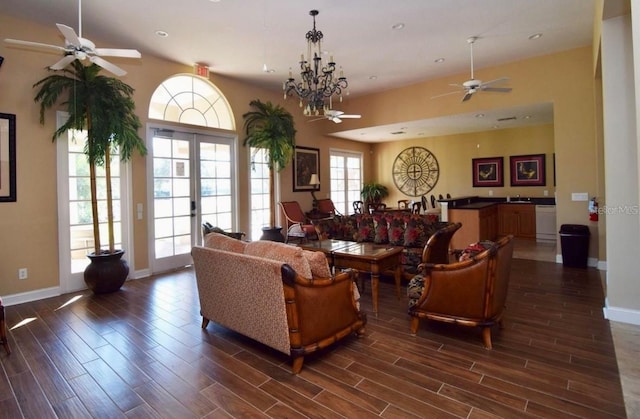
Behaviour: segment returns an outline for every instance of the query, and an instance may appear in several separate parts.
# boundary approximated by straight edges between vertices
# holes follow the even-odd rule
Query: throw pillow
[[[404,238],[405,226],[404,219],[398,216],[394,216],[389,222],[388,232],[388,236],[389,244],[395,246],[404,246]]]
[[[375,233],[374,222],[374,218],[370,215],[366,214],[359,217],[358,221],[357,242],[373,242]]]
[[[327,278],[332,276],[330,268],[325,254],[321,252],[311,251],[304,250],[303,253],[309,264],[311,272],[312,278],[320,277]]]
[[[480,253],[494,246],[496,244],[491,241],[482,241],[475,243],[471,244],[466,248],[462,252],[459,257],[459,261],[463,261],[474,257]]]
[[[430,236],[431,230],[429,227],[430,223],[423,215],[415,214],[408,219],[404,236],[404,247],[424,247]]]
[[[389,241],[389,236],[388,225],[386,217],[378,215],[374,215],[375,228],[374,243],[379,244],[387,244]]]
[[[262,240],[258,241],[247,243],[244,253],[250,255],[273,260],[289,264],[299,275],[308,278],[312,277],[311,269],[306,257],[304,256],[302,248],[282,243]]]
[[[211,248],[238,253],[244,253],[245,248],[247,243],[243,241],[235,239],[223,234],[214,232],[207,234],[204,238],[204,246]]]

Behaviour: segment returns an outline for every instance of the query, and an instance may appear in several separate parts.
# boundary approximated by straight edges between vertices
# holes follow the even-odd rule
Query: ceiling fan
[[[466,39],[470,46],[471,68],[471,78],[461,84],[449,84],[452,86],[462,88],[464,94],[462,102],[469,100],[473,94],[479,91],[499,92],[506,93],[510,92],[513,88],[505,87],[490,87],[494,84],[508,81],[507,77],[497,79],[486,82],[481,82],[483,81],[474,78],[473,45],[478,38],[474,36]],[[453,94],[459,93],[455,91],[431,97],[433,98],[431,99]]]
[[[325,119],[332,121],[335,123],[341,123],[343,119],[354,118],[361,118],[361,115],[356,115],[354,114],[350,115],[338,110],[332,110],[328,109],[323,112],[323,116],[321,116],[315,119],[310,120],[309,122],[312,122]]]
[[[65,38],[65,46],[61,46],[28,41],[12,39],[4,39],[6,43],[24,46],[60,51],[64,52],[64,57],[53,65],[48,67],[53,70],[61,70],[76,59],[81,60],[87,59],[118,76],[126,75],[126,71],[102,58],[104,56],[110,57],[141,58],[140,52],[134,49],[116,49],[96,48],[94,43],[87,39],[82,37],[82,25],[81,4],[82,0],[78,0],[78,10],[79,18],[78,35],[72,27],[57,23],[56,26]]]

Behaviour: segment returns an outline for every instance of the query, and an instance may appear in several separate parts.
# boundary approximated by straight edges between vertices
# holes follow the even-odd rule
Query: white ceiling
[[[349,83],[349,95],[353,97],[449,75],[469,72],[469,50],[466,39],[471,36],[479,36],[474,48],[475,69],[584,46],[591,44],[596,0],[372,0],[217,0],[82,0],[82,36],[94,41],[98,47],[137,48],[144,55],[149,54],[190,65],[200,63],[208,65],[212,71],[280,92],[291,66],[295,74],[300,54],[306,49],[305,33],[312,28],[311,8],[320,10],[316,20],[317,29],[324,33],[323,47],[343,69]],[[61,22],[78,30],[78,0],[1,0],[0,12],[53,26]],[[541,104],[525,109],[511,109],[477,118],[474,114],[455,116],[455,124],[465,132],[490,129],[492,120],[514,115],[518,117],[512,124],[525,124],[530,121],[523,116],[541,112],[534,120],[552,117],[551,104]],[[345,138],[367,141],[379,139],[382,132],[401,130],[425,136],[446,134],[450,120],[439,119],[428,121],[413,121],[341,134]],[[25,39],[32,41],[63,45],[62,35],[52,39]],[[527,38],[534,33],[543,33],[542,37],[534,41]],[[164,38],[155,35],[159,29],[170,35]],[[405,24],[402,30],[391,29],[397,23]],[[263,73],[264,64],[275,72]],[[437,58],[445,58],[444,63],[435,63]]]

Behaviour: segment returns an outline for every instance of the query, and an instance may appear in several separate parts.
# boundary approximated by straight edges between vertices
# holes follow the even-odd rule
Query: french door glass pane
[[[71,273],[82,273],[89,263],[87,254],[95,252],[93,235],[89,167],[84,151],[86,139],[86,131],[68,131],[69,194],[70,243]],[[111,160],[112,191],[113,197],[115,248],[122,248],[120,197],[120,161],[117,153],[113,153]],[[106,248],[108,244],[106,189],[105,169],[99,166],[96,171],[96,180],[99,228],[102,248]]]
[[[337,210],[343,214],[348,214],[353,212],[352,202],[360,200],[361,177],[362,167],[362,156],[356,153],[338,152],[332,150],[330,156],[330,196]]]
[[[250,240],[258,240],[262,235],[262,227],[269,227],[271,210],[271,200],[269,186],[269,170],[267,164],[267,155],[264,149],[251,148],[250,153],[251,157],[250,172],[250,199],[251,225]]]

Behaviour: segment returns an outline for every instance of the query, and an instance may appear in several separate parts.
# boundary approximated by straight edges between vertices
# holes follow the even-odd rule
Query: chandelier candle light
[[[334,76],[336,65],[332,55],[325,66],[322,61],[323,52],[321,48],[322,32],[316,29],[315,17],[320,13],[316,10],[312,10],[308,13],[313,17],[313,29],[307,32],[306,37],[308,46],[306,60],[303,53],[300,58],[301,81],[297,84],[290,69],[288,80],[283,83],[284,99],[295,93],[300,98],[300,107],[304,108],[303,115],[319,115],[320,110],[329,110],[331,105],[325,105],[326,98],[331,102],[332,95],[337,95],[342,103],[342,90],[349,86],[341,68],[338,78]]]

